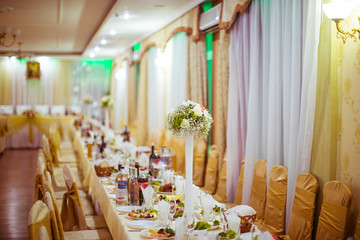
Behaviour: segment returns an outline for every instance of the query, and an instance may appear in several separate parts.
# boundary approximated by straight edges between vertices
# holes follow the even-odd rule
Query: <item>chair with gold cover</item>
[[[170,145],[172,148],[175,154],[175,160],[176,164],[175,166],[176,172],[180,175],[184,176],[185,174],[185,142],[184,138],[177,137],[173,136],[171,136],[170,139]]]
[[[45,175],[44,173],[46,168],[44,159],[39,154],[37,161],[37,165],[36,174],[34,182],[34,189],[33,198],[33,202],[35,202],[38,200],[42,200],[44,196],[45,192],[44,191],[45,179]]]
[[[266,205],[265,210],[265,215],[263,223],[264,230],[267,230],[273,233],[280,235],[284,234],[285,230],[285,217],[286,209],[287,187],[287,170],[284,166],[276,165],[271,168],[269,177],[270,179],[267,195]]]
[[[197,140],[195,144],[194,151],[194,168],[193,173],[194,171],[193,179],[193,183],[201,188],[204,184],[204,177],[206,162],[206,156],[207,146],[205,141],[203,140]]]
[[[357,219],[357,222],[355,231],[354,240],[360,240],[360,213]]]
[[[73,151],[74,150],[68,151],[62,151],[60,147],[60,140],[61,142],[60,136],[56,128],[51,128],[49,132],[49,138],[50,148],[55,164],[58,165],[62,163],[64,164],[71,163],[75,164],[79,161],[77,161],[77,157]]]
[[[218,178],[218,149],[216,145],[212,145],[210,148],[209,154],[206,166],[205,179],[204,185],[203,189],[209,193],[211,194],[215,193],[217,184],[216,185]]]
[[[323,240],[342,239],[346,239],[346,222],[349,209],[351,205],[352,198],[352,194],[350,188],[343,183],[339,181],[331,181],[325,184],[323,192],[323,200],[321,208],[317,230],[316,239]]]
[[[226,153],[225,153],[222,164],[220,172],[219,180],[217,185],[217,189],[215,195],[213,196],[215,200],[222,203],[226,203],[227,201],[227,196],[226,177],[226,171],[227,167],[226,166],[227,160]],[[238,188],[237,191],[239,190]]]
[[[28,225],[29,239],[32,240],[36,240],[40,239],[40,229],[43,225],[45,227],[50,239],[52,239],[52,235],[50,219],[50,212],[49,210],[44,203],[40,200],[37,200],[33,205],[30,210],[28,220]]]
[[[266,197],[267,187],[267,163],[265,160],[261,159],[255,163],[254,170],[253,183],[252,183],[250,199],[250,204],[249,204],[256,212],[256,219],[255,223],[258,224],[262,224],[263,221],[265,216]]]
[[[311,240],[312,238],[313,224],[314,212],[316,204],[316,196],[318,188],[318,183],[316,179],[313,175],[306,173],[301,173],[297,178],[293,203],[291,216],[290,219],[288,233],[284,238],[291,240],[301,239],[306,240]]]
[[[238,205],[241,205],[242,201],[243,182],[244,180],[244,171],[245,157],[244,157],[241,164],[241,168],[238,180],[234,203]]]

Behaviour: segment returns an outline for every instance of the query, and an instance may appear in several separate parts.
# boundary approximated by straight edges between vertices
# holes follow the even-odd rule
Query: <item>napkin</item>
[[[228,225],[229,229],[230,229],[236,232],[237,233],[239,233],[240,227],[240,219],[235,212],[231,212],[227,214],[226,213],[226,218]]]
[[[184,192],[185,188],[185,183],[184,179],[180,176],[181,177],[177,176],[175,179],[175,194],[178,196],[183,196],[185,191]]]
[[[227,210],[226,212],[228,213],[233,212],[237,214],[239,216],[245,216],[252,215],[256,214],[256,212],[252,207],[245,205],[239,205],[237,206],[236,206],[232,208]]]
[[[201,192],[202,192],[198,186],[193,185],[193,201],[194,209],[199,209],[201,206],[200,198]]]
[[[176,240],[180,240],[185,239],[185,237],[187,230],[187,224],[185,224],[185,219],[184,217],[180,217],[175,220],[175,238]]]
[[[170,214],[170,203],[166,202],[168,201],[161,200],[158,205],[159,211],[159,222],[161,226],[166,226],[168,222]]]
[[[145,189],[141,187],[144,200],[145,204],[145,207],[149,208],[153,206],[153,197],[154,191],[153,189],[149,184]]]
[[[139,158],[140,159],[139,162],[140,166],[149,166],[149,158],[147,154],[143,153],[142,152]]]
[[[215,204],[215,202],[211,195],[209,194],[202,194],[201,197],[201,203],[203,210],[203,215],[204,221],[211,221],[212,219],[213,208]]]
[[[265,231],[267,232],[261,232],[258,234],[258,238],[256,239],[261,240],[273,240],[273,238],[269,231]]]

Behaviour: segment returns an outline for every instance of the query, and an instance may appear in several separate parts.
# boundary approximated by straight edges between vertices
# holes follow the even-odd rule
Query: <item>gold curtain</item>
[[[229,29],[235,20],[238,13],[243,13],[247,8],[250,3],[250,0],[223,0],[222,3],[223,3],[221,16],[219,24],[219,27],[222,29],[227,28],[225,29]]]
[[[71,69],[71,61],[67,61],[63,60],[64,61],[58,61],[56,65],[56,73],[54,86],[54,105],[70,105],[71,103],[72,92]]]
[[[214,64],[213,62],[215,73],[213,85],[213,116],[214,120],[213,127],[213,143],[218,146],[219,154],[219,159],[223,160],[224,156],[226,147],[226,139],[227,117],[228,93],[229,67],[229,54],[230,34],[225,30],[220,30],[219,33],[218,47],[216,53],[217,53]],[[221,167],[222,161],[219,162]]]
[[[188,99],[201,104],[207,107],[207,71],[206,50],[206,46],[205,37],[206,36],[202,35],[199,41],[195,42],[189,36],[188,39],[188,76],[187,81],[186,88],[187,99]]]
[[[12,64],[11,64],[9,59],[0,59],[0,105],[11,105],[12,103]]]
[[[135,65],[133,62],[129,67],[128,86],[128,105],[129,103],[128,110],[128,118],[129,126],[135,126],[136,110],[136,78]]]
[[[148,100],[147,102],[148,96],[148,71],[149,51],[145,52],[140,62],[140,72],[139,89],[137,97],[137,125],[136,123],[137,129],[137,138],[136,138],[138,147],[139,146],[143,146],[146,144],[148,132]]]

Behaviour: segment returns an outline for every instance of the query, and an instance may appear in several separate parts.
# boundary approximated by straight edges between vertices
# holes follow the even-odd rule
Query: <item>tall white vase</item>
[[[109,114],[109,108],[105,108],[104,111],[105,109],[105,127],[110,128],[110,122],[109,117],[110,119]]]
[[[191,136],[185,136],[185,141],[186,163],[186,169],[185,190],[185,199],[184,216],[188,223],[189,224],[192,222],[194,213],[193,200],[193,139],[194,139],[193,135],[189,135]]]

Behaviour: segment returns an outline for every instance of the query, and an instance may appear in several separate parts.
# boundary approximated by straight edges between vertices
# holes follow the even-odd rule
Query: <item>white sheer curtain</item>
[[[128,61],[124,61],[121,65],[121,66],[116,68],[115,71],[115,87],[114,112],[115,116],[114,117],[114,128],[115,130],[119,130],[121,126],[120,123],[127,124],[128,122],[128,70],[129,68]]]
[[[164,79],[163,58],[160,49],[152,46],[149,50],[148,73],[148,79],[149,77],[148,86],[148,115],[149,137],[153,133],[159,133],[161,129],[165,128],[165,107],[164,102],[165,98],[164,85]]]
[[[165,69],[166,83],[166,99],[165,114],[170,113],[171,109],[181,102],[186,100],[186,89],[187,67],[187,40],[185,32],[181,32],[176,34],[171,38],[166,47],[164,54],[163,61],[163,65]]]
[[[254,165],[257,160],[262,158],[268,161],[268,172],[273,165],[280,164],[288,167],[288,189],[287,214],[290,216],[296,178],[298,174],[309,170],[316,92],[317,60],[317,50],[320,26],[320,17],[321,13],[320,0],[313,1],[309,0],[300,1],[296,0],[277,1],[255,0],[251,4],[248,12],[241,15],[234,25],[231,32],[229,78],[229,93],[227,141],[229,145],[227,149],[229,169],[227,186],[229,200],[233,200],[240,168],[241,158],[245,156],[245,164],[243,194],[243,204],[249,204],[250,191],[252,183]]]

